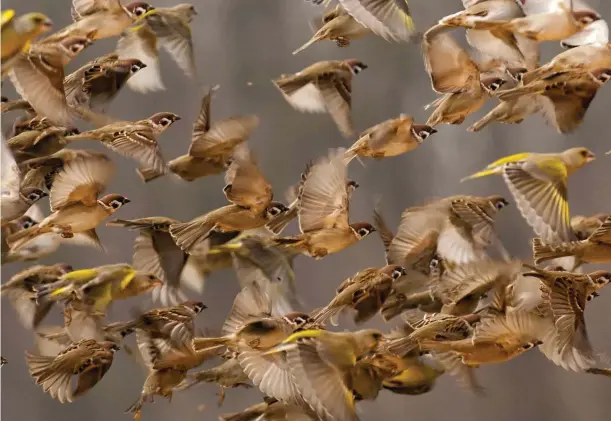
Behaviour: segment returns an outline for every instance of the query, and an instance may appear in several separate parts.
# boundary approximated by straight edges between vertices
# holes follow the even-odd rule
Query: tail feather
[[[36,225],[31,227],[17,232],[13,234],[6,238],[7,244],[12,252],[17,251],[34,238],[44,233],[51,232],[52,228],[49,226],[40,227],[40,225]]]
[[[543,91],[540,86],[535,85],[537,84],[531,84],[533,85],[528,85],[505,90],[500,92],[497,96],[500,100],[504,101],[508,101],[516,99],[521,97],[525,95],[533,95],[542,93]]]
[[[294,51],[293,52],[292,54],[295,55],[304,50],[316,42],[317,42],[323,39],[322,38],[320,35],[314,35],[312,38],[300,47]]]
[[[53,361],[54,361],[55,357],[32,354],[26,351],[26,362],[28,366],[31,375],[36,378],[40,376],[48,367]]]
[[[538,264],[545,261],[554,259],[562,257],[572,256],[572,253],[568,250],[558,247],[553,247],[549,245],[543,243],[540,238],[534,238],[532,243],[533,245],[533,251],[534,263]]]
[[[343,306],[333,306],[329,305],[329,306],[323,308],[315,315],[314,320],[318,323],[324,323],[326,320],[331,319],[331,324],[337,327],[337,317],[341,312],[343,310]]]
[[[495,121],[496,114],[495,116],[494,110],[492,110],[482,118],[478,121],[476,122],[467,129],[468,132],[478,132],[480,131],[493,121]]]
[[[462,182],[468,180],[479,178],[490,175],[501,174],[503,168],[499,167],[495,167],[497,168],[492,168],[483,170],[469,176],[465,177],[460,181]]]

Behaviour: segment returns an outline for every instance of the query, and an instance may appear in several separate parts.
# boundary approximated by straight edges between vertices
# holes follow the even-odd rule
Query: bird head
[[[131,17],[138,17],[142,16],[148,12],[155,9],[155,8],[147,3],[143,2],[133,2],[125,6],[125,10],[129,13]]]
[[[489,92],[492,93],[496,91],[506,83],[506,80],[503,79],[498,77],[489,77],[485,78],[482,78],[481,83],[484,88],[485,89]]]
[[[44,33],[49,31],[52,29],[53,23],[47,16],[41,13],[33,12],[35,13],[28,13],[24,15],[19,17],[15,23],[17,31],[38,34]]]
[[[387,265],[380,270],[380,272],[384,273],[391,277],[394,280],[396,280],[403,276],[407,275],[407,270],[403,267],[399,265]]]
[[[202,303],[204,302],[190,300],[183,303],[182,302],[182,306],[189,308],[197,314],[198,314],[202,311],[208,307]]]
[[[178,115],[168,112],[161,112],[155,114],[148,119],[149,121],[156,130],[164,130],[171,126],[174,122],[182,119]]]
[[[350,69],[351,73],[355,75],[366,69],[368,66],[360,61],[359,61],[355,59],[349,59],[344,61],[344,64]]]
[[[602,270],[597,270],[599,271],[592,272],[588,274],[588,275],[594,284],[597,289],[599,289],[611,282],[611,272]]]
[[[425,140],[431,135],[438,132],[433,127],[426,125],[422,125],[414,124],[411,129],[412,133],[415,138],[421,142]]]
[[[101,203],[114,212],[124,205],[131,201],[127,198],[118,194],[109,194],[100,199]]]
[[[365,330],[358,331],[354,333],[357,344],[359,344],[362,352],[360,354],[364,354],[374,350],[378,345],[383,338],[383,334],[379,331],[375,329],[363,329]]]
[[[63,40],[60,45],[65,54],[66,58],[72,59],[90,45],[93,43],[90,38],[82,36],[70,36]]]
[[[359,186],[359,185],[356,181],[350,180],[346,183],[346,189],[348,192],[352,192],[358,188]]]
[[[287,206],[280,202],[278,202],[272,201],[267,207],[265,211],[265,213],[266,219],[270,220],[288,211],[289,210]]]
[[[34,220],[29,216],[25,215],[21,217],[11,222],[13,222],[21,229],[27,229],[37,224],[38,224],[38,222]]]
[[[47,194],[47,193],[37,188],[31,187],[25,187],[20,190],[21,195],[26,199],[28,203],[33,204],[42,198],[48,195]]]
[[[488,197],[489,202],[495,209],[499,211],[505,207],[509,205],[509,203],[506,199],[501,196],[497,195],[491,195],[493,196]]]
[[[369,223],[365,222],[358,222],[350,225],[354,233],[357,237],[359,240],[364,238],[371,233],[376,231],[375,227]]]
[[[591,10],[580,10],[578,11],[573,11],[572,13],[575,20],[583,27],[584,27],[592,23],[601,19],[601,16],[595,12]]]
[[[574,147],[576,148],[571,148],[562,152],[562,159],[566,165],[569,170],[575,170],[592,161],[596,158],[595,154],[588,149],[584,147]]]
[[[610,80],[611,78],[611,68],[601,68],[590,72],[591,77],[596,81],[597,81],[602,84],[604,84]]]

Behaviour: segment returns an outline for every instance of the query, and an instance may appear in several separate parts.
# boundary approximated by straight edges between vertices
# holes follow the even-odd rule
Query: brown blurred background
[[[171,111],[183,117],[159,139],[167,161],[187,152],[192,124],[198,112],[203,87],[218,83],[221,88],[212,101],[212,119],[256,112],[262,122],[249,141],[278,197],[296,182],[307,161],[327,153],[328,148],[350,145],[353,139],[343,139],[329,116],[302,114],[290,108],[270,81],[281,74],[295,72],[319,60],[357,58],[369,65],[353,82],[353,116],[357,131],[402,113],[412,114],[417,122],[424,122],[429,114],[422,107],[434,99],[418,45],[391,44],[378,37],[365,38],[342,50],[326,40],[293,57],[290,53],[312,35],[307,20],[321,10],[301,0],[192,0],[200,14],[194,19],[193,36],[201,79],[198,87],[181,73],[170,58],[162,52],[161,67],[167,91],[144,96],[125,89],[114,102],[109,113],[127,120],[143,119],[158,111]],[[569,181],[571,214],[589,214],[611,210],[611,157],[603,155],[611,148],[608,123],[611,106],[611,87],[604,87],[592,104],[582,127],[568,137],[558,134],[535,115],[518,126],[492,125],[475,135],[465,131],[484,111],[470,117],[463,126],[439,126],[439,132],[412,153],[380,162],[367,161],[364,168],[355,162],[350,169],[350,177],[361,184],[351,203],[352,220],[370,220],[376,196],[382,196],[383,212],[394,228],[403,209],[420,203],[429,198],[457,194],[501,194],[512,201],[501,177],[458,183],[461,178],[501,156],[525,151],[551,152],[584,145],[599,155],[598,160],[575,174]],[[382,392],[377,401],[359,404],[362,421],[405,419],[473,421],[551,420],[555,421],[608,420],[611,415],[611,379],[603,377],[565,372],[536,350],[505,364],[484,367],[476,371],[487,392],[482,398],[460,388],[451,376],[443,376],[431,393],[411,398]],[[146,373],[121,351],[107,375],[89,394],[69,405],[61,405],[43,392],[28,375],[22,352],[33,347],[32,333],[22,328],[9,305],[2,300],[2,354],[10,363],[1,369],[1,407],[4,420],[75,420],[100,421],[130,419],[123,411],[138,397]],[[116,215],[121,218],[161,215],[187,220],[224,204],[222,176],[185,183],[166,177],[144,186],[136,175],[134,162],[108,152],[120,166],[109,191],[124,194],[133,201]],[[297,287],[305,303],[312,309],[326,304],[339,282],[360,269],[384,264],[382,243],[375,234],[354,247],[318,262],[301,256],[296,261]],[[205,384],[175,395],[171,405],[159,397],[154,405],[144,407],[143,420],[216,420],[220,413],[237,411],[257,402],[263,397],[258,390],[228,390],[224,407],[216,408],[218,387]],[[42,263],[67,262],[78,268],[118,262],[131,262],[133,233],[121,229],[101,227],[98,232],[109,253],[65,246]],[[219,330],[238,288],[234,273],[227,271],[209,276],[203,300],[208,307],[198,318],[198,327]],[[517,257],[529,257],[531,232],[514,205],[501,212],[497,225],[506,247]],[[611,290],[589,305],[586,317],[595,349],[611,355]],[[70,0],[3,0],[2,8],[14,8],[18,14],[36,10],[48,14],[58,29],[70,23]],[[462,8],[460,0],[415,0],[409,4],[419,30],[424,30],[438,19]],[[114,48],[117,39],[97,42],[70,65],[68,71]],[[114,304],[108,317],[112,321],[126,319],[133,305],[151,306],[150,297]],[[3,283],[26,265],[12,264],[1,268]],[[542,59],[546,61],[561,50],[556,43],[545,44]],[[611,2],[600,0],[597,11],[611,19]],[[59,307],[55,308],[46,323],[61,321]],[[371,325],[386,330],[391,329],[377,317]],[[14,98],[12,87],[6,83],[2,94]],[[158,0],[154,6],[171,6],[177,2]],[[456,38],[464,41],[463,30],[455,31]],[[76,147],[92,147],[87,142]],[[204,403],[204,413],[197,410]]]

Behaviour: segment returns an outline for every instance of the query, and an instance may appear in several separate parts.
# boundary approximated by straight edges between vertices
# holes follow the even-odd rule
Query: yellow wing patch
[[[486,167],[488,169],[498,167],[511,162],[517,162],[523,160],[531,155],[531,153],[525,152],[524,153],[520,153],[504,157],[497,160],[490,164]]]
[[[68,273],[63,276],[63,280],[71,282],[79,283],[81,282],[88,281],[96,277],[98,273],[97,269],[84,269],[80,270],[73,271]]]
[[[311,329],[313,330],[307,330],[296,332],[291,335],[282,342],[284,344],[296,341],[297,340],[303,338],[314,338],[318,337],[322,334],[323,330],[317,330]]]
[[[568,176],[567,168],[564,163],[560,160],[556,158],[550,158],[541,161],[537,163],[537,166],[543,170],[547,174],[551,176],[555,179],[565,180]]]
[[[128,272],[121,282],[120,287],[121,290],[125,289],[134,278],[136,274],[136,271],[132,269],[130,272]]]
[[[72,288],[70,287],[72,286],[64,286],[66,287],[61,287],[53,291],[50,295],[53,296],[57,296],[62,294]]]
[[[4,25],[8,23],[13,19],[15,15],[15,11],[12,9],[8,9],[3,11],[2,10],[1,25],[3,28],[4,26]]]

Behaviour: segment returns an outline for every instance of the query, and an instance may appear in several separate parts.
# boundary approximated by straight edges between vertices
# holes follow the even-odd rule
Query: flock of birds
[[[102,195],[114,175],[115,164],[105,153],[68,148],[73,141],[93,140],[138,162],[137,172],[145,183],[171,172],[185,181],[225,173],[227,205],[186,222],[160,216],[106,222],[136,232],[132,264],[120,263],[78,270],[64,263],[31,266],[1,284],[1,293],[9,299],[24,326],[35,331],[38,352],[25,352],[30,374],[43,390],[61,403],[71,402],[94,387],[111,367],[114,354],[133,332],[148,374],[140,396],[128,410],[139,420],[145,403],[207,381],[222,387],[258,387],[265,400],[239,413],[221,416],[224,421],[271,420],[357,420],[356,402],[375,399],[382,389],[405,395],[428,393],[444,372],[476,392],[482,391],[474,373],[479,365],[505,362],[535,347],[563,369],[611,375],[611,370],[602,368],[588,338],[584,316],[585,307],[611,279],[611,271],[586,269],[588,264],[611,264],[611,213],[570,217],[567,199],[567,178],[596,157],[588,148],[576,147],[557,153],[523,153],[501,158],[467,179],[501,174],[517,207],[534,232],[532,263],[511,258],[495,234],[495,217],[509,202],[501,196],[450,196],[404,210],[396,235],[386,226],[380,209],[375,210],[373,223],[349,221],[350,197],[359,186],[347,176],[351,160],[380,159],[410,152],[435,133],[439,124],[459,124],[495,96],[500,104],[467,130],[478,131],[491,123],[517,123],[538,112],[561,134],[577,129],[598,89],[611,78],[611,45],[605,20],[581,0],[463,0],[464,10],[444,18],[422,35],[416,32],[405,0],[341,0],[331,9],[328,1],[309,0],[327,7],[313,24],[315,35],[297,52],[318,41],[333,40],[341,47],[372,33],[391,41],[421,43],[426,70],[439,97],[426,124],[417,124],[406,114],[364,130],[350,149],[337,148],[307,165],[297,185],[288,194],[289,205],[277,201],[246,140],[259,124],[254,114],[212,121],[209,108],[217,86],[208,89],[194,125],[189,153],[166,164],[155,139],[181,117],[165,111],[139,121],[117,121],[104,112],[124,85],[141,93],[164,89],[158,63],[159,48],[164,47],[188,76],[198,78],[189,23],[197,13],[190,3],[160,9],[139,1],[124,6],[117,0],[72,0],[73,24],[44,38],[53,23],[39,12],[17,16],[13,10],[2,11],[2,78],[8,75],[22,99],[2,99],[2,112],[21,112],[2,144],[2,263],[38,260],[66,243],[102,247],[94,229],[131,200],[117,193]],[[273,80],[285,100],[298,111],[330,114],[344,136],[354,135],[350,114],[353,76],[368,68],[362,61],[319,61],[297,73]],[[377,230],[386,249],[386,265],[360,271],[341,283],[327,306],[306,313],[295,291],[292,260],[302,254],[318,260],[354,245]],[[219,336],[201,334],[193,324],[205,304],[187,299],[185,287],[198,291],[206,274],[233,266],[241,286]],[[135,312],[133,320],[108,323],[105,313],[111,303],[150,292],[163,307]],[[66,77],[63,68],[95,40],[119,36],[116,51],[93,60]],[[348,313],[358,326],[379,314],[387,321],[401,315],[402,325],[386,334],[373,329],[335,332],[326,328]],[[547,63],[538,63],[538,43],[559,40],[565,50]],[[55,303],[64,305],[64,326],[40,325]],[[460,47],[451,32],[465,27],[471,53]],[[281,235],[285,227],[296,218],[301,233],[294,236]],[[194,373],[192,369],[211,359],[221,359],[220,365]],[[49,195],[50,214],[43,216],[36,202]],[[77,118],[97,127],[81,133],[75,126]]]

